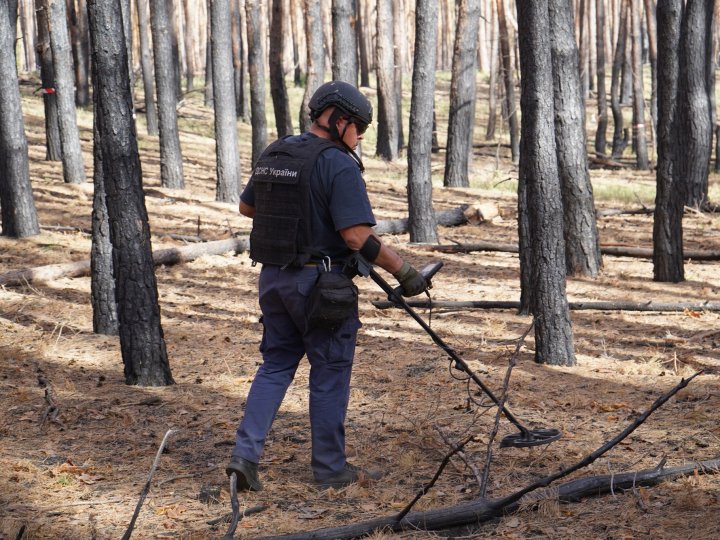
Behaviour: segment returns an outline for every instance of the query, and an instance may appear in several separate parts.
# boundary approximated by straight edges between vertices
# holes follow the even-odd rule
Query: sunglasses
[[[369,126],[369,124],[367,124],[354,117],[350,117],[348,120],[349,123],[355,124],[357,132],[359,135],[363,135],[365,133]]]

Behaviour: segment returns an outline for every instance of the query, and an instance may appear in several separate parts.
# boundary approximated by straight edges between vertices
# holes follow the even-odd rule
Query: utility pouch
[[[306,314],[308,328],[326,328],[331,329],[339,327],[345,320],[356,313],[358,302],[358,289],[350,277],[342,273],[327,271],[322,271],[307,301]]]

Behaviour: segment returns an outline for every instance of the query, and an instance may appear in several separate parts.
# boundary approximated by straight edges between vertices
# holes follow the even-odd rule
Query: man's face
[[[338,131],[342,136],[343,141],[346,145],[354,150],[356,149],[360,141],[364,138],[364,134],[368,126],[360,121],[361,120],[351,117],[343,117],[338,120]]]

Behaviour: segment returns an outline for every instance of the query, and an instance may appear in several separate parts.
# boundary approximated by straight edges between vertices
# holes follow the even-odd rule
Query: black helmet
[[[340,109],[344,112],[352,117],[356,118],[366,125],[370,124],[372,120],[372,106],[368,99],[355,87],[348,83],[341,81],[330,81],[320,86],[314,93],[309,102],[310,115],[312,120],[315,120],[327,107],[334,106]]]

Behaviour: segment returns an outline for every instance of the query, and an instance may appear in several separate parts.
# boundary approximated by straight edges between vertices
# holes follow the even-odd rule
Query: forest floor
[[[93,334],[89,276],[0,288],[0,539],[14,539],[22,528],[31,539],[118,539],[126,530],[164,434],[175,427],[133,531],[133,538],[218,538],[228,526],[206,523],[230,511],[225,469],[249,386],[260,360],[258,345],[261,336],[256,291],[259,268],[251,266],[247,253],[227,253],[156,269],[165,338],[175,384],[161,389],[125,385],[118,338]],[[456,457],[414,509],[442,508],[478,497],[477,469],[482,469],[495,412],[469,405],[466,383],[456,380],[445,355],[403,311],[372,306],[385,295],[369,280],[360,279],[362,328],[359,335],[347,424],[347,449],[351,462],[385,472],[381,481],[321,492],[311,484],[306,361],[302,364],[274,424],[260,468],[265,491],[240,495],[241,508],[267,507],[241,521],[235,538],[250,538],[337,526],[398,513],[436,472],[450,445],[475,432],[462,460]],[[705,371],[618,446],[572,478],[652,468],[665,458],[669,467],[720,456],[720,313],[700,310],[677,312],[572,311],[577,366],[555,367],[534,363],[532,332],[526,339],[511,376],[508,407],[526,425],[562,429],[563,438],[547,447],[494,449],[488,496],[498,498],[580,459],[622,430],[656,398],[699,369]],[[614,493],[566,504],[549,495],[541,502],[481,525],[468,538],[716,539],[720,530],[720,475],[696,475],[652,487]],[[181,245],[170,234],[214,240],[248,232],[250,224],[233,205],[214,202],[215,164],[211,111],[191,101],[180,108],[186,189],[173,191],[160,188],[156,138],[146,136],[139,117],[144,187],[155,249]],[[92,192],[91,118],[88,111],[78,111],[89,182],[79,186],[63,184],[60,164],[44,161],[42,103],[23,85],[34,194],[43,230],[38,236],[20,240],[0,237],[0,273],[24,268],[89,259]],[[568,279],[570,301],[700,302],[718,300],[718,262],[687,261],[685,283],[654,283],[650,259],[605,256],[600,277]],[[510,357],[532,319],[509,310],[432,311],[432,328],[468,362],[494,391],[500,392]],[[437,211],[479,202],[497,204],[503,218],[489,223],[440,228],[441,243],[516,242],[516,201],[502,181],[518,177],[516,168],[492,148],[479,148],[474,156],[471,189],[442,188],[442,155],[436,156],[434,202]],[[445,263],[431,290],[435,300],[517,300],[520,296],[518,255],[506,253],[441,254],[399,235],[383,238],[418,267],[437,258]],[[404,160],[387,163],[365,156],[367,185],[379,220],[406,216]],[[598,223],[603,245],[652,247],[652,214],[600,217]],[[686,248],[720,251],[720,216],[687,212],[684,223]],[[652,192],[653,172],[592,169],[594,186],[622,186],[628,193]],[[39,377],[51,384],[59,416],[40,422],[49,407]],[[249,126],[240,124],[244,180],[249,169]],[[638,207],[636,200],[597,198],[598,209]],[[434,538],[435,533],[405,532],[401,538]],[[516,430],[502,420],[499,438]]]

